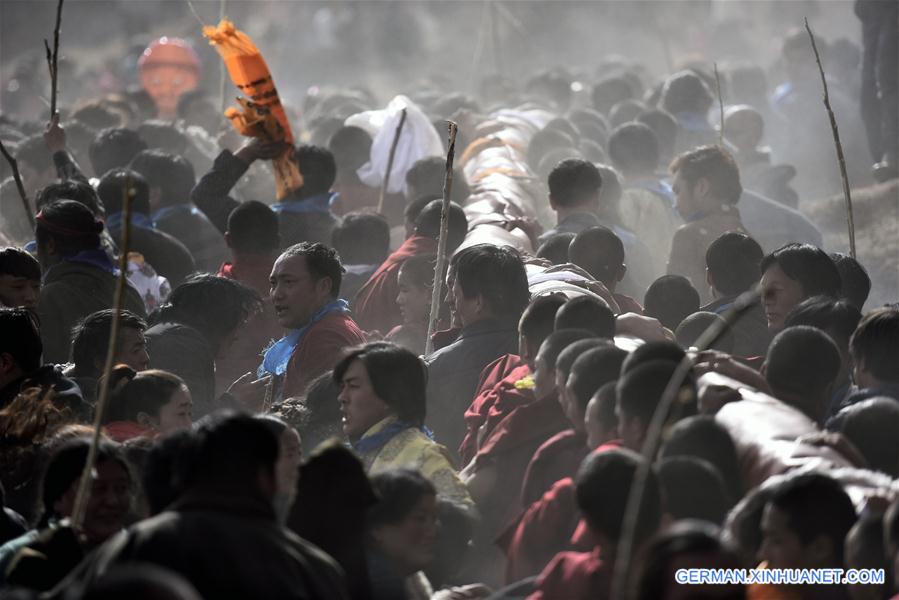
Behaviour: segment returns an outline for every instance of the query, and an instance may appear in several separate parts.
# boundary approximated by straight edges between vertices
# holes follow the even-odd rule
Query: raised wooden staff
[[[716,61],[713,63],[716,85],[716,90],[718,99],[720,119],[719,139],[719,143],[722,147],[724,146],[725,132],[725,126],[724,107],[721,87],[718,69]]]
[[[437,257],[435,265],[432,295],[425,351],[425,357],[433,352],[433,344],[432,337],[436,329],[443,287],[443,273],[446,257],[447,234],[450,202],[453,178],[453,166],[456,138],[458,127],[455,122],[448,121],[448,135],[449,139],[443,193],[440,227],[438,242]]]
[[[383,214],[384,210],[384,204],[393,165],[398,144],[407,116],[407,109],[404,107],[401,112],[400,120],[396,128],[393,140],[390,149],[388,157],[388,161],[380,189],[377,208],[377,212]]]
[[[96,406],[93,426],[94,430],[89,451],[79,483],[75,499],[71,520],[72,527],[78,531],[83,524],[90,495],[105,409],[108,401],[110,377],[114,366],[114,359],[117,353],[120,324],[120,316],[123,308],[125,289],[127,284],[128,254],[130,238],[130,219],[132,212],[132,201],[136,193],[130,179],[126,179],[123,203],[123,228],[120,246],[119,271],[113,305],[113,315],[108,342],[107,352]]]
[[[848,175],[843,150],[835,117],[830,102],[827,82],[814,35],[809,25],[807,18],[805,18],[805,27],[809,35],[820,75],[823,89],[823,100],[829,119],[833,136],[841,176],[843,191],[847,213],[847,222],[850,250],[850,256],[856,259],[855,232],[853,210]]]
[[[60,34],[62,10],[64,0],[58,0],[55,25],[53,36],[53,48],[52,53],[47,38],[43,39],[46,53],[46,58],[51,79],[50,115],[51,119],[57,112],[58,68],[59,36]]]
[[[17,161],[8,151],[0,140],[0,151],[9,164],[12,171],[13,177],[27,217],[29,221],[32,231],[35,226],[35,218],[30,205],[21,177]]]

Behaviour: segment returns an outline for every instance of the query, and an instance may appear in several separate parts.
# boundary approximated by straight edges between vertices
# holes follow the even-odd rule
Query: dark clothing
[[[601,600],[609,597],[611,591],[613,568],[608,562],[601,559],[599,547],[589,553],[569,552],[561,552],[548,564],[539,577],[536,585],[537,589],[532,595],[528,596],[528,600],[548,600],[558,598],[566,598],[572,600]]]
[[[28,530],[28,525],[24,518],[20,514],[9,508],[3,507],[0,513],[0,546],[11,540],[25,534]]]
[[[212,169],[201,178],[191,192],[191,200],[223,234],[227,230],[228,214],[241,203],[227,194],[246,172],[249,165],[233,155],[230,151],[224,150],[216,158]],[[337,218],[328,210],[316,210],[312,207],[316,198],[287,197],[281,204],[298,210],[287,209],[277,211],[282,248],[306,241],[331,245],[331,233],[337,222]],[[310,210],[302,210],[301,205],[308,206]]]
[[[766,253],[774,250],[790,242],[808,243],[820,247],[824,246],[821,231],[802,213],[749,190],[744,189],[738,204],[741,219],[749,235],[758,242]]]
[[[427,424],[434,432],[436,441],[456,454],[466,430],[464,414],[474,398],[482,371],[490,363],[503,355],[518,352],[517,318],[486,318],[464,327],[455,342],[435,352],[425,359],[428,365],[427,410]]]
[[[92,313],[112,307],[117,278],[113,273],[85,262],[64,261],[49,268],[45,273],[38,308],[43,346],[43,360],[48,363],[66,363],[70,356],[71,333],[74,326]],[[146,310],[139,292],[130,285],[126,285],[123,308],[146,318]]]
[[[183,243],[195,260],[197,270],[205,272],[216,273],[219,267],[229,256],[229,252],[224,240],[223,236],[203,213],[187,203],[166,206],[154,213],[153,217],[157,230],[168,234]],[[147,261],[156,266],[148,257]]]
[[[761,302],[759,300],[750,308],[743,312],[731,327],[734,335],[734,345],[732,353],[735,357],[745,358],[765,356],[772,337],[768,329],[767,322]],[[704,306],[699,310],[711,312],[721,315],[728,310],[736,299],[736,295],[718,299]]]
[[[899,402],[899,383],[887,383],[885,386],[877,388],[865,388],[857,390],[850,394],[842,403],[840,407],[841,409],[866,400],[877,397],[886,397],[895,399]]]
[[[70,527],[52,527],[39,531],[35,531],[23,539],[24,543],[9,560],[6,565],[5,584],[12,586],[18,586],[38,591],[50,590],[66,577],[83,559],[88,548],[83,547]]]
[[[572,429],[568,429],[557,434],[546,441],[535,451],[525,472],[521,488],[521,505],[526,508],[538,500],[549,490],[555,482],[567,477],[574,477],[582,461],[589,453],[586,434],[578,432]]]
[[[140,226],[132,222],[130,231],[129,250],[140,253],[159,275],[165,277],[173,288],[177,287],[187,276],[197,270],[193,256],[186,246],[180,241],[171,235],[160,230],[148,227]],[[108,225],[110,234],[117,244],[121,244],[122,225]]]
[[[379,267],[381,263],[368,265],[349,265],[345,264],[343,268],[347,269],[342,278],[341,285],[341,296],[352,302],[358,292],[366,283]]]
[[[878,162],[888,155],[895,163],[899,150],[899,116],[896,109],[899,99],[899,37],[897,33],[897,19],[899,15],[899,4],[893,0],[856,0],[855,11],[862,24],[863,61],[862,66],[860,108],[867,135],[868,145],[873,159]]]
[[[150,327],[145,334],[147,342],[151,368],[164,370],[174,373],[183,379],[190,390],[193,404],[192,409],[193,418],[197,419],[215,410],[215,352],[206,339],[198,330],[184,324],[165,322]]]
[[[52,388],[54,395],[54,404],[61,408],[69,408],[77,420],[88,422],[92,417],[92,407],[85,402],[80,389],[74,380],[64,376],[60,368],[51,364],[40,366],[36,371],[11,382],[0,390],[0,409],[4,408],[10,404],[21,390],[30,387]]]
[[[110,540],[98,550],[89,568],[88,580],[94,580],[119,565],[135,562],[146,562],[170,569],[186,578],[203,598],[220,600],[256,598],[341,600],[348,597],[342,571],[330,557],[277,523],[272,506],[262,498],[245,494],[216,494],[193,491],[180,498],[166,511],[152,518],[139,522]]]

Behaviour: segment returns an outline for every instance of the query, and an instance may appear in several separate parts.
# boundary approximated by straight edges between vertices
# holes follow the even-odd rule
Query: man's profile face
[[[676,201],[675,206],[678,213],[685,219],[700,209],[694,195],[694,185],[683,178],[682,171],[678,170],[672,182],[672,191],[674,192]]]
[[[767,566],[772,569],[803,568],[807,565],[803,557],[806,548],[799,537],[790,527],[788,515],[770,503],[765,507],[761,523],[761,531],[763,539],[759,552],[759,560],[768,562]]]
[[[288,329],[296,329],[306,324],[318,310],[328,302],[330,297],[330,278],[316,279],[308,269],[305,255],[282,256],[274,264],[270,279],[270,295],[277,319],[281,326]]]
[[[0,276],[0,304],[9,308],[23,307],[31,310],[35,310],[39,301],[41,286],[40,280],[35,280],[19,276],[5,274]]]
[[[118,351],[116,357],[116,363],[123,363],[138,371],[142,371],[149,368],[149,358],[146,339],[142,330],[130,327],[127,327],[122,330]]]

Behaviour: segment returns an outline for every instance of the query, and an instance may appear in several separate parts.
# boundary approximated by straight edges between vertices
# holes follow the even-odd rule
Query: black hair
[[[332,245],[346,264],[379,264],[385,260],[389,252],[390,234],[390,227],[385,217],[378,213],[367,211],[354,211],[344,215],[339,225],[332,230]]]
[[[482,295],[486,303],[496,316],[508,315],[516,319],[520,317],[530,298],[526,272],[519,252],[511,247],[500,247],[489,244],[479,244],[462,249],[453,257],[452,268],[463,295],[467,298],[473,298],[478,295]]]
[[[699,113],[705,115],[712,103],[712,95],[702,78],[692,71],[681,71],[672,75],[665,81],[661,98],[661,106],[670,113],[674,115],[687,112]]]
[[[435,200],[442,200],[442,195],[438,194],[424,194],[408,202],[404,209],[404,220],[414,226],[422,210],[430,203]]]
[[[254,290],[234,280],[209,274],[196,274],[189,277],[174,289],[168,299],[167,303],[151,316],[151,325],[168,321],[186,324],[198,330],[216,350],[224,339],[261,307],[261,300]]]
[[[68,180],[50,184],[38,191],[35,203],[36,209],[39,211],[52,202],[59,200],[70,200],[78,202],[87,207],[94,216],[101,217],[105,214],[104,206],[95,190],[88,183],[76,180]]]
[[[699,458],[687,456],[679,456],[662,460],[658,466],[658,472],[665,499],[666,510],[675,520],[688,519],[698,519],[720,526],[732,505],[732,501],[723,477],[711,463]]]
[[[598,197],[602,183],[602,178],[596,166],[589,162],[581,159],[568,159],[562,161],[553,169],[548,178],[548,186],[550,195],[555,204],[565,207],[574,207],[584,205],[593,201]]]
[[[645,110],[646,106],[642,101],[635,99],[627,99],[615,104],[609,112],[608,116],[609,124],[613,129],[617,128],[626,123],[631,122]]]
[[[590,349],[578,356],[571,367],[569,381],[573,381],[571,388],[573,397],[581,411],[585,410],[590,399],[602,385],[618,380],[621,365],[628,353],[612,345]]]
[[[106,356],[112,322],[115,310],[107,309],[95,312],[87,316],[74,326],[72,330],[71,360],[74,364],[74,373],[79,376],[97,377],[99,373],[96,364],[102,364]],[[122,310],[119,314],[119,335],[123,335],[125,329],[132,329],[142,332],[147,329],[147,323],[139,316],[127,310]]]
[[[38,530],[48,526],[51,519],[63,516],[57,514],[54,505],[62,498],[72,485],[81,477],[91,444],[88,437],[67,440],[54,449],[44,468],[41,478],[40,493],[41,502],[37,524]],[[97,449],[97,465],[112,461],[118,462],[130,476],[130,470],[119,445],[112,442],[101,440]]]
[[[97,188],[97,193],[105,208],[108,215],[112,215],[123,211],[126,188],[131,195],[131,208],[134,213],[149,215],[151,211],[149,196],[149,185],[141,174],[131,169],[125,168],[115,168],[101,175]]]
[[[69,117],[82,123],[96,130],[113,127],[117,127],[122,124],[120,115],[115,111],[110,109],[108,105],[102,100],[97,100],[85,104],[73,110]]]
[[[321,146],[307,145],[301,145],[296,149],[295,158],[299,165],[299,171],[303,177],[304,183],[301,189],[301,197],[305,198],[328,192],[334,183],[336,176],[337,168],[334,156],[330,150]]]
[[[867,313],[861,320],[850,340],[850,352],[856,364],[864,360],[864,368],[871,372],[877,379],[892,382],[899,382],[899,369],[896,369],[896,358],[899,354],[899,310],[892,308],[881,308]]]
[[[850,498],[839,482],[832,478],[819,473],[805,473],[791,477],[778,486],[769,500],[768,505],[776,508],[787,517],[790,530],[795,533],[803,544],[809,544],[822,534],[830,540],[835,561],[829,566],[843,566],[844,544],[846,536],[856,521],[855,508]]]
[[[602,114],[608,114],[612,107],[622,101],[630,99],[635,97],[635,92],[632,85],[626,78],[618,76],[616,77],[608,77],[600,81],[594,85],[591,91],[591,99],[594,108]]]
[[[623,370],[616,387],[618,413],[620,417],[625,416],[638,418],[644,428],[648,428],[658,407],[668,383],[676,369],[677,363],[664,360],[654,360],[642,364],[627,372]],[[675,398],[675,402],[670,406],[667,422],[675,422],[682,418],[696,413],[696,386],[693,378],[689,377],[684,380]]]
[[[281,243],[278,217],[269,206],[259,201],[250,200],[241,203],[232,210],[228,216],[227,223],[227,232],[231,247],[235,252],[253,255],[268,255],[277,251],[280,247]]]
[[[5,275],[15,277],[21,277],[35,281],[40,281],[42,277],[41,267],[37,259],[25,250],[21,248],[12,246],[0,248],[0,276]]]
[[[331,282],[331,297],[335,299],[339,297],[343,274],[345,270],[340,257],[337,251],[320,243],[301,242],[285,249],[279,258],[288,258],[298,256],[304,256],[306,266],[311,275],[317,280],[328,278]]]
[[[540,245],[536,252],[536,257],[549,260],[552,264],[557,265],[563,264],[569,262],[568,250],[571,242],[575,237],[575,234],[570,232],[559,232],[551,235]]]
[[[86,206],[79,202],[71,200],[57,200],[42,208],[36,219],[35,239],[39,248],[46,245],[51,238],[54,242],[56,253],[64,257],[73,256],[81,251],[98,249],[100,245],[100,236],[104,226]]]
[[[827,422],[827,429],[842,433],[863,456],[871,469],[885,473],[892,478],[899,476],[899,444],[895,433],[899,427],[899,401],[893,398],[882,396],[868,399],[851,405],[844,408]]]
[[[693,186],[701,177],[709,182],[709,193],[713,198],[732,204],[737,204],[743,192],[739,169],[731,153],[720,145],[704,145],[678,155],[672,160],[669,169],[673,176],[679,173],[683,180]]]
[[[871,280],[865,267],[858,261],[850,256],[840,253],[831,253],[830,256],[836,267],[841,279],[841,297],[845,299],[861,311],[870,293],[871,285]]]
[[[572,239],[568,250],[569,260],[573,263],[587,271],[593,278],[603,283],[608,287],[617,284],[622,268],[625,263],[625,252],[623,242],[610,228],[600,225],[583,230]]]
[[[672,330],[676,329],[683,319],[700,309],[700,299],[699,294],[688,279],[680,275],[664,275],[655,280],[646,291],[644,298],[644,315],[658,319],[662,325]]]
[[[415,285],[431,289],[433,287],[436,258],[436,254],[419,254],[406,259],[402,264],[399,271],[404,277],[409,279]]]
[[[348,350],[334,369],[332,377],[334,382],[340,385],[347,370],[354,361],[358,360],[365,366],[374,392],[384,403],[388,405],[401,421],[420,427],[424,424],[426,413],[426,398],[427,375],[426,368],[421,359],[409,350],[388,342],[373,342]]]
[[[162,370],[154,369],[138,372],[125,365],[118,365],[111,373],[109,383],[111,394],[108,412],[104,416],[104,423],[110,423],[116,421],[137,421],[138,414],[143,412],[151,416],[158,416],[162,407],[169,403],[173,394],[186,385],[182,379],[175,374]]]
[[[342,417],[338,400],[339,386],[333,382],[332,371],[327,371],[311,381],[305,388],[303,401],[293,400],[287,401],[276,407],[277,412],[294,424],[300,434],[304,455],[308,454],[328,439],[343,439],[344,435],[341,421]]]
[[[649,126],[638,122],[626,122],[615,129],[609,139],[608,144],[608,153],[615,167],[626,173],[631,173],[645,171],[653,171],[657,168],[659,161],[659,145],[655,134]]]
[[[128,166],[145,178],[150,189],[158,188],[160,192],[160,206],[169,206],[189,202],[191,192],[196,182],[194,168],[184,157],[159,150],[143,150],[134,156]]]
[[[705,260],[714,288],[724,296],[733,296],[749,290],[758,282],[760,275],[759,266],[764,255],[762,248],[754,239],[743,233],[733,231],[724,233],[713,241],[706,250]]]
[[[192,430],[177,430],[157,439],[150,449],[145,459],[141,475],[141,485],[150,515],[158,514],[179,497],[189,484],[193,469],[193,456],[196,446],[196,437]]]
[[[589,454],[580,465],[575,478],[577,504],[591,530],[606,537],[616,543],[622,535],[624,517],[637,471],[645,459],[635,452],[623,449],[610,449],[603,452]],[[647,475],[640,501],[633,540],[637,546],[656,532],[660,525],[662,510],[661,491],[656,473],[651,468]]]
[[[434,239],[439,239],[442,205],[442,200],[432,200],[423,207],[414,221],[416,234]],[[449,208],[446,248],[449,254],[461,245],[468,231],[468,220],[461,206],[451,201]]]
[[[598,419],[605,428],[614,430],[618,425],[618,418],[615,412],[617,398],[616,393],[616,381],[611,381],[604,384],[597,389],[590,401],[597,403]]]
[[[231,411],[220,411],[207,416],[195,424],[196,444],[192,462],[192,480],[199,485],[245,491],[256,488],[260,469],[273,476],[279,452],[279,441],[267,426],[252,416]]]
[[[380,526],[397,524],[407,517],[424,497],[437,495],[434,485],[417,471],[406,469],[397,469],[387,471],[374,475],[370,478],[373,489],[379,500],[368,511],[368,527],[370,531]]]
[[[585,329],[594,333],[598,338],[611,339],[615,336],[616,322],[615,317],[608,305],[603,299],[592,296],[582,295],[567,300],[559,309],[555,317],[555,329]]]
[[[631,352],[622,366],[622,375],[644,363],[656,360],[665,360],[673,362],[680,362],[686,354],[685,352],[676,342],[668,340],[657,340],[644,343]]]
[[[667,157],[673,154],[677,142],[678,126],[676,119],[668,112],[660,108],[656,108],[645,111],[637,117],[636,121],[645,124],[655,133],[658,145],[659,153],[662,157]]]
[[[821,393],[834,381],[840,369],[841,361],[839,349],[830,336],[817,328],[801,325],[787,328],[776,335],[769,346],[765,361],[766,367],[765,377],[775,395],[779,397],[784,394],[791,393],[804,398],[810,393]],[[818,421],[817,415],[824,407],[804,407]]]
[[[581,340],[592,339],[596,339],[593,333],[587,330],[577,329],[564,329],[554,331],[544,340],[540,347],[538,354],[545,361],[547,366],[551,369],[555,369],[556,362],[561,352],[571,345]]]
[[[675,336],[679,344],[685,349],[695,346],[701,336],[713,323],[724,324],[724,327],[716,338],[714,338],[708,346],[709,349],[717,350],[732,355],[735,342],[735,337],[732,329],[721,316],[715,313],[706,311],[698,311],[684,318],[675,330]]]
[[[790,243],[781,247],[764,257],[760,263],[760,272],[763,274],[776,263],[788,278],[798,281],[802,289],[804,297],[821,295],[835,297],[839,297],[842,285],[838,270],[832,259],[822,250],[810,244]]]
[[[858,308],[845,300],[836,300],[830,297],[822,296],[808,298],[792,309],[785,319],[784,326],[789,327],[803,325],[814,327],[823,331],[830,335],[840,348],[848,348],[849,340],[861,320],[862,316]]]
[[[41,357],[43,349],[41,338],[34,316],[29,310],[22,308],[10,308],[0,307],[0,330],[4,331],[0,339],[0,354],[9,354],[22,371],[27,374],[37,370],[41,365]]]
[[[564,298],[557,295],[546,295],[533,298],[523,312],[519,324],[519,331],[521,335],[527,338],[529,342],[538,347],[554,330],[555,317],[559,309],[565,302]]]
[[[355,174],[356,170],[361,167],[369,161],[372,142],[372,137],[364,129],[354,126],[344,126],[337,130],[331,137],[328,143],[328,148],[333,154],[338,171],[350,174]]]
[[[407,187],[411,187],[417,196],[430,195],[442,198],[446,171],[445,158],[432,156],[420,159],[414,163],[406,173],[405,180]],[[470,193],[465,177],[461,169],[457,168],[453,172],[453,180],[451,194],[451,201],[461,205],[465,202]]]
[[[157,149],[177,155],[183,155],[188,147],[189,142],[187,137],[173,122],[155,119],[142,122],[138,127],[138,135],[147,143],[148,149]]]
[[[699,415],[685,418],[671,427],[659,451],[659,458],[669,458],[679,456],[690,456],[705,460],[715,466],[726,482],[730,496],[735,499],[742,496],[742,486],[739,475],[740,470],[736,447],[728,431],[711,416]]]
[[[134,130],[120,127],[112,127],[100,130],[91,142],[89,148],[89,158],[95,174],[102,174],[114,168],[127,166],[138,153],[147,149],[147,145]]]
[[[592,337],[576,341],[568,345],[558,354],[554,364],[557,373],[562,373],[566,380],[569,375],[576,360],[583,354],[596,348],[602,348],[609,347],[611,343],[608,340]]]

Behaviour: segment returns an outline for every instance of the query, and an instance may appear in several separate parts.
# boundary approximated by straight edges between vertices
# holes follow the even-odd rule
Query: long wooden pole
[[[55,25],[53,33],[53,47],[52,54],[46,37],[44,40],[45,52],[51,79],[50,115],[51,119],[56,114],[57,108],[58,74],[59,39],[61,27],[61,21],[63,4],[64,0],[58,0]]]
[[[132,212],[132,201],[137,192],[132,187],[130,179],[126,179],[123,203],[123,226],[119,260],[119,271],[113,305],[113,315],[108,342],[106,357],[96,406],[93,426],[94,430],[88,455],[77,490],[71,521],[73,528],[77,530],[83,524],[94,478],[94,472],[104,415],[109,396],[110,380],[118,345],[121,312],[122,312],[127,281],[128,257],[130,238],[130,220]]]
[[[219,107],[223,113],[226,109],[226,93],[227,73],[224,60],[221,60],[219,66],[220,66],[219,95]],[[220,23],[225,19],[226,7],[226,0],[220,0],[219,23]]]
[[[390,149],[385,173],[380,188],[377,208],[377,212],[383,214],[384,210],[384,204],[393,165],[398,144],[407,116],[407,109],[404,107],[401,112],[400,119],[397,125],[392,143]]]
[[[713,63],[719,109],[720,120],[719,139],[719,143],[722,147],[724,146],[725,132],[725,123],[723,99],[717,62]]]
[[[453,167],[456,137],[458,129],[456,122],[448,121],[448,149],[446,161],[446,165],[437,255],[435,267],[430,312],[425,349],[425,357],[433,352],[433,344],[432,337],[436,329],[443,288],[443,273],[446,257],[447,236],[450,202],[453,179]]]
[[[820,75],[823,89],[823,101],[830,121],[842,183],[844,197],[847,213],[847,224],[851,257],[856,259],[855,231],[853,209],[849,181],[843,149],[840,139],[837,123],[830,102],[827,81],[814,35],[809,25],[807,18],[805,18],[805,27],[809,35]]]
[[[32,231],[35,227],[35,218],[30,205],[21,177],[17,161],[8,151],[0,140],[0,151],[9,164],[12,171],[13,177],[25,212],[30,224]]]

